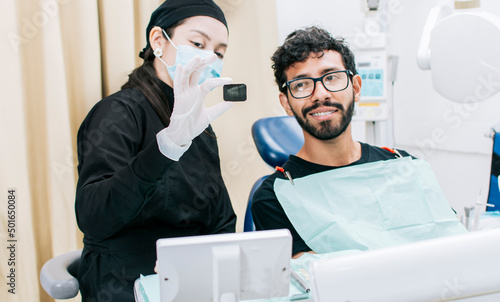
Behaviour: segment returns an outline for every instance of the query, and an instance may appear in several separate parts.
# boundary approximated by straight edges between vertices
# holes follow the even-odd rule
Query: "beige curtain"
[[[224,62],[223,76],[230,76],[235,83],[247,83],[247,102],[237,104],[226,113],[212,123],[218,137],[221,160],[222,173],[238,218],[237,225],[237,231],[242,231],[248,196],[253,183],[261,176],[271,174],[274,170],[267,166],[260,157],[255,147],[251,134],[251,126],[259,118],[285,114],[278,100],[279,91],[274,81],[270,58],[278,45],[278,37],[275,1],[265,0],[215,0],[225,12],[229,28],[229,46]],[[220,88],[209,95],[209,103],[219,102],[223,96]]]
[[[137,54],[145,44],[145,30],[150,14],[162,1],[158,0],[1,0],[0,5],[0,85],[2,97],[0,104],[0,234],[2,245],[0,249],[0,301],[53,301],[40,286],[39,273],[43,264],[50,258],[82,247],[82,236],[77,227],[74,212],[74,197],[77,178],[76,135],[79,125],[92,106],[103,97],[118,90],[129,74],[140,62]],[[282,114],[273,82],[269,59],[277,44],[274,0],[218,0],[217,2],[226,13],[230,29],[230,47],[225,60],[224,75],[248,85],[248,102],[236,106],[213,124],[219,137],[222,169],[238,218],[238,231],[241,231],[248,193],[255,179],[270,172],[258,155],[251,140],[250,129],[253,122],[260,117]],[[9,293],[8,278],[14,268],[15,294]],[[220,101],[221,91],[212,93],[209,102]],[[12,251],[6,248],[13,245],[16,249]]]

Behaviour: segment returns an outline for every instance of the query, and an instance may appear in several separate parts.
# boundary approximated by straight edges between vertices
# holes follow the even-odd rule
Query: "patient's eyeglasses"
[[[349,83],[349,79],[354,74],[349,70],[341,70],[327,73],[322,76],[317,78],[307,77],[295,79],[287,82],[282,85],[282,88],[286,86],[289,90],[292,96],[297,99],[304,98],[311,96],[314,92],[317,81],[321,81],[326,90],[332,92],[336,92],[344,90],[348,87]]]

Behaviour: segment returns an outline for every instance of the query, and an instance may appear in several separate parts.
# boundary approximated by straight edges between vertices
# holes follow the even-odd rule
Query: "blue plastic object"
[[[288,158],[290,154],[294,154],[298,152],[304,143],[304,139],[302,129],[293,116],[280,116],[278,117],[263,118],[255,122],[252,127],[252,134],[255,144],[260,155],[265,162],[273,168],[277,166],[282,166],[283,164]]]
[[[244,232],[256,231],[255,230],[255,224],[254,224],[252,215],[251,208],[253,197],[254,194],[257,189],[262,183],[269,175],[267,175],[258,179],[254,184],[251,189],[248,199],[247,206],[245,214],[244,227]]]
[[[279,116],[259,119],[252,125],[252,134],[254,142],[261,157],[267,164],[273,168],[277,166],[281,166],[287,161],[290,154],[296,154],[300,149],[304,143],[304,139],[302,129],[293,116]],[[251,231],[255,231],[255,227],[252,216],[251,207],[254,193],[268,175],[258,179],[252,187],[248,198],[247,207],[245,214],[244,226],[243,230],[246,232]]]
[[[488,203],[494,205],[494,207],[487,207],[487,211],[496,211],[500,210],[500,193],[498,183],[498,179],[500,172],[500,133],[495,132],[493,140],[493,147],[491,169],[490,184],[489,188]]]

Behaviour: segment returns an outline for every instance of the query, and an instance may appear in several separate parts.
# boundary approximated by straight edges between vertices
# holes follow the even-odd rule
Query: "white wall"
[[[473,106],[466,106],[450,102],[439,95],[432,88],[430,71],[421,71],[416,64],[416,54],[423,28],[428,14],[438,1],[391,0],[383,1],[387,9],[383,16],[375,17],[375,21],[386,29],[389,35],[388,53],[399,56],[398,72],[393,92],[395,146],[408,151],[418,157],[424,158],[430,162],[449,201],[457,211],[462,212],[463,206],[474,203],[481,189],[482,201],[486,199],[489,179],[492,143],[492,139],[485,136],[493,125],[500,123],[500,115],[495,113],[500,112],[500,95],[495,95],[490,99]],[[281,43],[290,32],[297,28],[318,23],[337,36],[349,36],[355,34],[365,34],[369,36],[372,31],[366,24],[366,0],[310,0],[276,0],[279,39]],[[500,16],[500,2],[493,0],[481,0],[481,7],[491,13]],[[453,4],[452,0],[445,0],[441,2]]]

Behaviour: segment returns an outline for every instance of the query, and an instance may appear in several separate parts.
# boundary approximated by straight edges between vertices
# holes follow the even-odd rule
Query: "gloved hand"
[[[204,69],[216,60],[215,54],[203,58],[197,56],[187,63],[186,66],[178,65],[176,69],[174,83],[174,106],[169,126],[160,131],[157,135],[157,141],[162,154],[171,159],[177,161],[191,145],[192,140],[204,131],[208,127],[209,123],[218,117],[232,106],[233,104],[229,102],[221,102],[207,109],[204,104],[207,94],[213,89],[223,85],[232,83],[232,80],[228,78],[210,78],[200,85],[198,85],[199,78]]]

